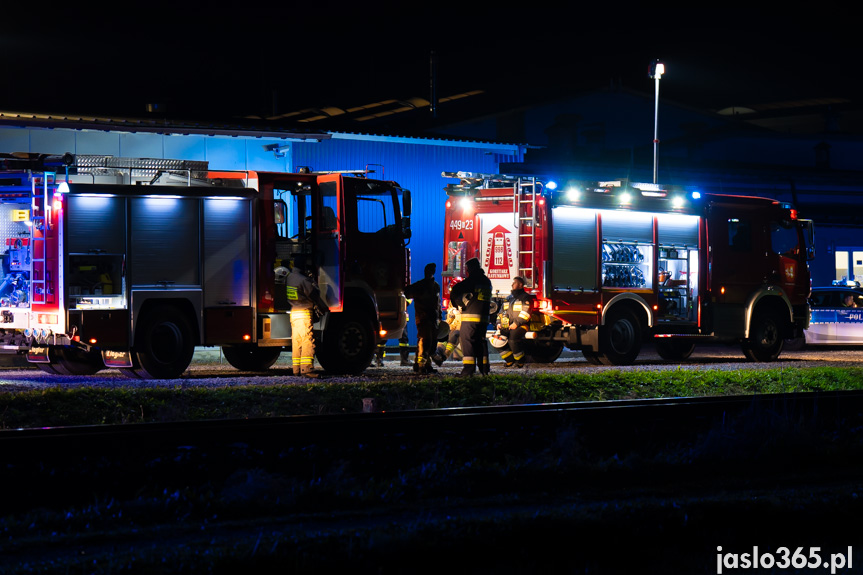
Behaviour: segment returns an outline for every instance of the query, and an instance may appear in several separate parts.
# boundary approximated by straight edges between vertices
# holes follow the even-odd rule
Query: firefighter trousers
[[[431,367],[431,355],[434,351],[436,347],[436,323],[434,319],[417,321],[418,344],[417,349],[417,364],[420,368]]]
[[[460,331],[461,341],[463,356],[462,362],[463,364],[462,375],[472,375],[478,370],[480,374],[487,375],[489,372],[489,365],[488,346],[486,338],[486,323],[481,322],[467,321],[463,319]]]
[[[294,375],[302,375],[311,372],[313,368],[314,346],[311,311],[310,309],[291,310],[290,316],[292,335],[291,339],[292,347],[292,366]]]
[[[450,330],[446,344],[441,343],[437,347],[436,354],[444,360],[452,356],[456,359],[460,359],[462,354],[459,347],[460,341],[460,330]]]
[[[525,363],[524,343],[527,331],[527,326],[517,326],[509,330],[508,340],[509,350],[502,352],[501,357],[505,362],[508,367],[514,364],[521,366]]]

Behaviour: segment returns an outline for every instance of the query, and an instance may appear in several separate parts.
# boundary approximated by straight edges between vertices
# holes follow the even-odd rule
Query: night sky
[[[661,85],[662,97],[709,108],[826,96],[860,99],[861,84],[856,32],[845,34],[835,27],[848,27],[840,13],[827,13],[832,5],[822,5],[812,21],[828,16],[824,24],[806,28],[783,26],[771,17],[760,23],[741,16],[726,26],[665,24],[655,29],[621,24],[616,16],[561,15],[536,9],[530,12],[504,13],[492,7],[470,14],[434,5],[382,5],[371,9],[364,6],[259,4],[253,1],[218,13],[208,4],[184,3],[156,8],[148,4],[146,13],[72,9],[37,22],[32,14],[23,17],[33,25],[9,26],[7,16],[0,38],[3,53],[0,110],[14,111],[144,116],[147,103],[163,104],[168,115],[217,119],[326,106],[353,107],[386,98],[429,97],[430,51],[437,52],[437,95],[442,97],[462,91],[480,89],[511,96],[518,89],[558,95],[593,89],[614,81],[634,90],[653,91],[646,69],[652,59],[661,58],[668,68]]]

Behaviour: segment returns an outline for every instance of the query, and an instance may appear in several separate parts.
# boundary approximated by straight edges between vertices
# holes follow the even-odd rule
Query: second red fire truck
[[[443,294],[446,302],[451,286],[465,276],[465,261],[478,257],[500,299],[508,296],[513,276],[523,276],[537,301],[528,335],[529,353],[536,362],[555,361],[564,347],[581,351],[591,364],[624,365],[634,363],[644,342],[652,339],[660,356],[670,360],[688,358],[697,342],[739,343],[748,359],[771,362],[781,354],[784,339],[799,336],[808,325],[810,277],[807,261],[814,257],[812,221],[800,219],[792,206],[766,198],[710,194],[626,181],[572,182],[559,188],[535,178],[459,172],[442,174],[459,182],[447,185]]]

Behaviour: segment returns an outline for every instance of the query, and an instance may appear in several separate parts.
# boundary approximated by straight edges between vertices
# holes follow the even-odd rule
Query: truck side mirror
[[[404,238],[407,239],[411,237],[410,216],[402,216],[402,233]]]
[[[282,201],[276,201],[274,204],[274,224],[281,224],[285,223],[286,219],[286,211],[287,213],[286,204]]]
[[[411,208],[412,210],[411,201],[411,195],[409,190],[403,190],[403,199],[402,197],[403,205],[403,215],[408,218],[411,214]]]

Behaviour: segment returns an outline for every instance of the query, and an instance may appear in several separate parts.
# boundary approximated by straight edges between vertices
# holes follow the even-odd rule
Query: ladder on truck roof
[[[534,177],[519,177],[514,186],[513,208],[514,222],[517,233],[517,252],[518,274],[525,279],[525,287],[530,288],[534,287],[536,276],[536,206],[537,196],[541,194],[539,188],[542,184]]]

